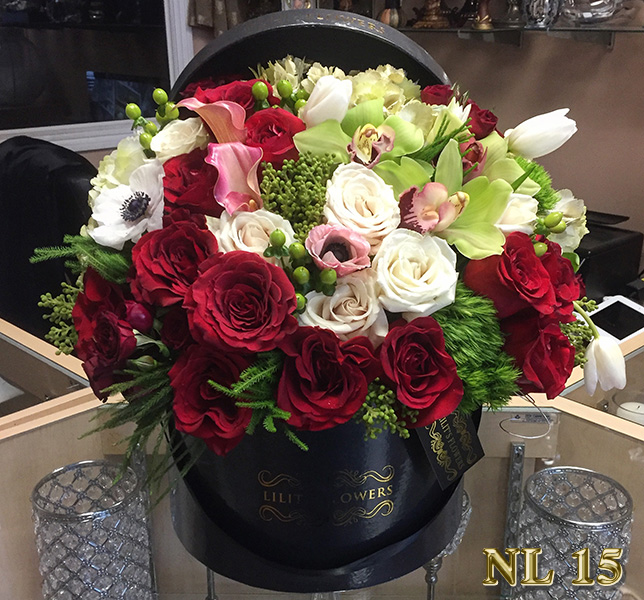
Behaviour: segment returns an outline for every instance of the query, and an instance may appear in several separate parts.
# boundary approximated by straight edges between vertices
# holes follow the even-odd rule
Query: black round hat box
[[[287,592],[313,593],[369,587],[400,577],[424,565],[447,546],[459,526],[462,508],[462,487],[458,481],[445,491],[440,487],[416,433],[407,440],[385,432],[373,440],[364,440],[364,428],[351,422],[326,431],[298,433],[310,450],[303,452],[283,436],[260,431],[246,438],[224,458],[206,450],[172,493],[172,517],[176,533],[188,551],[212,571],[251,586]],[[176,98],[187,85],[206,78],[233,75],[250,79],[250,68],[291,55],[349,71],[364,70],[386,64],[406,70],[408,77],[423,86],[450,83],[445,73],[428,53],[400,32],[374,20],[347,12],[324,10],[288,10],[251,20],[221,35],[194,57],[179,77],[171,94]],[[191,438],[173,433],[175,457],[190,452]]]

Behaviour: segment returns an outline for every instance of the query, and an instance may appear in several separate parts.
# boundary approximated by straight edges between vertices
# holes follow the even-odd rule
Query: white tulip
[[[348,80],[340,80],[330,75],[319,78],[307,102],[299,111],[298,115],[306,125],[309,128],[329,120],[342,121],[347,112],[352,92],[352,83]]]
[[[569,111],[568,107],[533,117],[523,122],[515,128],[507,130],[504,134],[511,152],[528,159],[534,159],[550,153],[562,146],[577,130],[575,121],[565,116]]]
[[[585,386],[587,391],[591,396],[595,393],[598,382],[603,391],[614,389],[623,389],[626,384],[625,359],[619,346],[614,340],[605,337],[594,338],[588,346],[585,354],[587,361],[584,366]]]

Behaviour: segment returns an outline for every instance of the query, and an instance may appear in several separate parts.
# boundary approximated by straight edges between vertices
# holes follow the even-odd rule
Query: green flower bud
[[[300,266],[295,268],[293,272],[293,279],[297,284],[302,285],[308,283],[310,277],[310,273],[308,269],[304,266]]]
[[[274,246],[280,248],[284,245],[286,241],[286,237],[283,231],[279,229],[275,229],[270,235],[270,243]]]
[[[139,141],[142,147],[142,148],[147,150],[150,149],[151,142],[153,137],[150,133],[149,133],[144,132],[139,135]]]
[[[292,259],[297,260],[301,259],[305,257],[307,253],[304,245],[298,242],[295,242],[289,246],[289,253]]]
[[[300,99],[296,101],[294,107],[296,112],[298,112],[302,107],[306,105],[306,100],[302,99]]]
[[[562,220],[555,226],[550,228],[551,232],[556,234],[561,233],[566,230],[567,226],[567,224]]]
[[[293,92],[292,84],[287,80],[282,80],[277,83],[277,91],[281,98],[286,98],[290,97]]]
[[[563,217],[563,213],[559,211],[555,211],[548,214],[543,220],[543,224],[549,229],[551,229],[557,226],[561,223]]]
[[[137,104],[133,103],[128,103],[125,108],[125,113],[128,118],[132,120],[138,119],[141,115],[141,109]]]
[[[255,99],[260,101],[267,100],[269,92],[268,87],[266,83],[262,81],[258,81],[253,84],[251,90],[252,94]]]
[[[305,297],[305,296],[300,293],[296,293],[296,296],[295,294],[297,304],[296,309],[298,312],[304,310],[306,306],[307,301]]]
[[[546,244],[542,242],[535,242],[534,245],[535,254],[536,254],[538,258],[542,256],[547,252],[548,248]]]
[[[152,94],[153,101],[158,105],[164,104],[168,102],[168,95],[166,91],[161,88],[156,88]]]
[[[320,273],[320,280],[323,284],[328,285],[332,285],[336,282],[337,278],[337,274],[335,270],[331,268],[325,268]]]

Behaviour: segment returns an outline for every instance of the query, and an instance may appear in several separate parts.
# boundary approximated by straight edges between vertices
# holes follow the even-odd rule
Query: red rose
[[[263,161],[271,162],[276,168],[280,168],[284,160],[298,158],[299,154],[293,142],[293,136],[306,128],[303,121],[288,111],[281,108],[275,108],[258,111],[248,119],[245,124],[248,134],[245,145],[263,148]]]
[[[561,249],[559,245],[544,238],[539,241],[544,241],[548,247],[547,251],[541,258],[541,262],[550,276],[554,288],[556,299],[555,311],[553,316],[560,322],[571,322],[575,320],[573,313],[573,306],[572,302],[577,300],[582,296],[584,291],[580,278],[575,273],[570,261],[562,256]]]
[[[413,409],[420,411],[415,427],[422,427],[450,414],[458,407],[463,395],[463,384],[456,371],[456,365],[452,357],[447,353],[442,329],[433,317],[419,317],[408,323],[401,319],[392,324],[380,350],[381,361],[385,375],[396,384],[397,397],[400,402]]]
[[[169,211],[166,210],[163,216],[163,228],[167,227],[174,223],[185,222],[192,222],[197,228],[205,230],[208,229],[205,215],[200,213],[193,213],[185,208],[176,208]]]
[[[178,208],[185,208],[192,212],[217,217],[221,216],[222,208],[215,200],[214,189],[218,176],[217,169],[204,161],[208,150],[198,148],[189,153],[176,156],[165,162],[163,166],[165,174],[163,181],[166,211]]]
[[[170,383],[174,391],[173,407],[176,429],[202,439],[213,452],[220,455],[225,455],[241,441],[251,417],[251,409],[236,407],[236,400],[218,391],[207,382],[211,380],[228,387],[237,381],[241,372],[250,365],[246,359],[229,352],[225,352],[206,346],[192,345],[177,361],[169,371]]]
[[[549,315],[553,313],[556,303],[556,294],[549,273],[536,255],[530,236],[520,232],[514,232],[507,236],[503,254],[499,256],[493,256],[480,260],[470,260],[466,267],[463,280],[466,286],[481,295],[486,296],[493,301],[500,320],[508,317],[526,308],[531,307],[543,315]]]
[[[84,290],[78,296],[72,312],[73,321],[78,334],[78,341],[75,348],[76,354],[83,362],[83,366],[95,394],[102,399],[107,397],[103,390],[118,381],[124,380],[123,376],[115,373],[125,366],[125,361],[136,351],[136,340],[132,327],[145,327],[150,316],[146,308],[133,302],[125,300],[119,287],[101,278],[95,270],[89,268],[84,275]]]
[[[198,100],[207,104],[223,100],[231,101],[241,105],[246,111],[247,118],[255,112],[255,99],[252,94],[252,87],[255,82],[264,80],[255,79],[247,81],[234,81],[230,83],[213,88],[205,89],[197,89],[194,96]],[[272,86],[264,81],[268,87],[269,93],[267,100],[270,105],[276,105],[280,102],[279,98],[273,95]]]
[[[254,352],[267,351],[278,347],[285,337],[297,330],[297,321],[292,314],[296,308],[295,289],[282,269],[269,263],[257,254],[241,251],[233,251],[223,254],[216,254],[200,267],[201,274],[189,290],[184,303],[187,310],[191,333],[197,341]]]
[[[160,334],[161,340],[165,345],[175,350],[183,350],[193,343],[190,333],[186,311],[178,305],[169,310],[163,318]]]
[[[153,315],[149,309],[141,303],[130,300],[125,301],[126,313],[126,320],[133,328],[143,333],[147,332],[152,328],[154,319]]]
[[[438,84],[436,85],[426,86],[421,92],[421,99],[423,103],[434,105],[447,105],[454,96],[454,91],[451,86]]]
[[[143,236],[133,249],[132,258],[134,275],[130,281],[132,292],[135,298],[142,302],[158,306],[169,306],[182,302],[189,287],[197,278],[199,265],[210,256],[216,253],[218,249],[216,238],[210,231],[200,229],[191,222],[184,221],[172,224],[164,228],[150,232]]]
[[[300,327],[294,334],[285,339],[281,346],[286,355],[277,393],[277,406],[291,413],[288,423],[299,429],[316,431],[330,428],[348,421],[358,410],[366,399],[369,376],[373,375],[371,368],[375,360],[370,342],[365,338],[359,341],[343,342],[331,331],[315,327]]]
[[[218,77],[214,80],[211,76],[195,82],[189,83],[180,93],[181,98],[193,97],[201,87],[202,90],[218,87],[231,82],[241,79],[243,75],[223,75]]]
[[[517,365],[523,372],[517,383],[523,393],[544,392],[550,400],[562,392],[574,366],[575,350],[568,338],[562,333],[558,324],[540,316],[534,311],[528,310],[501,321],[501,329],[507,336],[504,350],[515,359]]]
[[[475,103],[471,101],[468,103],[471,107],[469,116],[470,118],[469,129],[477,140],[483,139],[495,130],[499,119],[489,110],[482,109]]]

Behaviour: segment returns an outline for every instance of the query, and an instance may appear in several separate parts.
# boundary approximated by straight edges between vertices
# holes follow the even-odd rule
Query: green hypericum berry
[[[567,226],[567,224],[562,220],[555,226],[550,228],[551,232],[556,234],[561,233],[566,230]]]
[[[273,246],[280,247],[284,245],[286,241],[286,237],[283,231],[279,229],[275,229],[270,235],[270,242]]]
[[[543,220],[544,225],[548,228],[551,229],[555,227],[561,223],[563,217],[563,213],[559,211],[554,211],[547,215]]]
[[[135,120],[141,116],[141,110],[139,106],[135,103],[128,103],[125,108],[125,112],[127,117],[132,120]]]
[[[153,136],[149,133],[144,132],[139,135],[139,141],[141,145],[145,150],[150,149],[150,147]]]
[[[257,100],[261,101],[267,99],[269,94],[268,86],[265,82],[261,81],[256,81],[253,85],[251,89],[253,97]]]
[[[303,244],[299,243],[300,242],[295,242],[289,246],[289,253],[292,259],[298,260],[304,258],[306,255],[306,250]]]
[[[542,242],[535,242],[534,245],[535,254],[536,254],[538,258],[542,256],[547,252],[548,248],[546,244]]]
[[[299,99],[308,100],[308,99],[310,95],[305,89],[301,88],[296,92],[296,97],[299,101]]]
[[[296,112],[300,110],[302,107],[306,105],[306,100],[302,99],[300,99],[296,101],[294,107]]]
[[[293,92],[292,84],[287,80],[282,80],[277,83],[277,91],[281,98],[286,98],[290,97]]]
[[[297,284],[302,285],[307,283],[310,278],[310,274],[308,269],[304,266],[300,266],[295,268],[293,272],[293,279]]]
[[[153,92],[152,97],[154,102],[158,105],[162,105],[168,102],[168,95],[166,91],[161,88],[156,88]]]
[[[305,297],[305,296],[300,293],[296,293],[295,295],[297,304],[296,309],[298,311],[302,311],[305,309],[307,301]]]
[[[173,120],[179,118],[179,110],[173,102],[167,102],[165,105],[165,118],[168,120]]]
[[[323,284],[328,285],[332,285],[336,282],[337,278],[337,274],[335,270],[331,268],[326,268],[328,269],[323,269],[320,273],[320,280]]]
[[[151,122],[147,122],[144,127],[144,131],[154,136],[158,131],[157,125]]]

